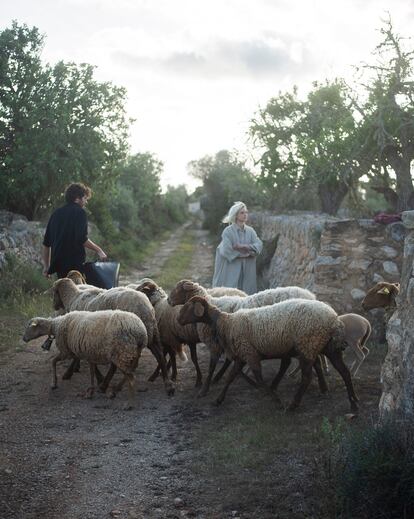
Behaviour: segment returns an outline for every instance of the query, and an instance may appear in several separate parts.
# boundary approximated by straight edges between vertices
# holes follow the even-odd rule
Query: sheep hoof
[[[173,396],[175,392],[175,387],[173,386],[168,386],[170,387],[166,387],[166,391],[168,396]]]
[[[197,379],[195,385],[196,388],[199,387],[203,386],[202,385],[202,380]]]
[[[148,378],[149,383],[150,382],[154,382],[158,376],[158,374],[154,374],[152,375]]]
[[[116,392],[114,390],[110,390],[110,391],[107,395],[109,399],[114,399],[116,396]]]
[[[212,402],[212,405],[216,407],[219,407],[222,403],[223,400],[221,399],[216,399],[216,400]]]
[[[94,395],[95,388],[93,387],[89,387],[86,391],[84,395],[84,398],[89,399],[91,399]]]

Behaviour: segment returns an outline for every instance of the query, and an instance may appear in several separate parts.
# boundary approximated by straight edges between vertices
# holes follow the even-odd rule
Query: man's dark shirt
[[[86,257],[84,245],[87,239],[87,215],[83,208],[79,205],[75,203],[67,203],[69,204],[55,210],[52,214],[47,225],[43,243],[47,247],[51,247],[51,259],[48,271],[49,275],[55,272],[65,275],[70,270],[74,269],[82,271],[82,267]]]

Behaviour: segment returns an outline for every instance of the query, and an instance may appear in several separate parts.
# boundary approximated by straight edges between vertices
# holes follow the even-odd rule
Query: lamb
[[[169,353],[173,372],[172,379],[175,380],[177,375],[177,371],[175,359],[175,353],[178,353],[182,358],[186,359],[184,352],[182,350],[182,343],[188,344],[190,350],[191,358],[197,372],[195,386],[198,387],[202,384],[202,374],[198,362],[196,345],[199,341],[198,333],[195,326],[183,326],[179,324],[177,319],[181,307],[173,307],[168,304],[167,295],[162,288],[152,281],[146,281],[136,289],[144,293],[154,307],[160,333],[161,341],[165,353]],[[155,377],[157,373],[152,374]]]
[[[396,302],[395,300],[399,293],[400,289],[400,283],[379,282],[367,292],[367,293],[361,304],[363,309],[367,311],[376,308],[383,308],[391,310],[393,312],[396,306]]]
[[[57,362],[70,358],[86,359],[89,363],[91,385],[85,393],[88,398],[92,397],[95,389],[94,380],[94,365],[99,364],[110,364],[120,369],[125,376],[114,389],[113,397],[120,390],[127,379],[129,387],[129,406],[132,406],[134,383],[134,373],[143,348],[148,345],[148,338],[146,329],[141,319],[132,313],[118,310],[106,310],[93,312],[83,311],[73,311],[64,315],[53,318],[43,318],[37,317],[30,320],[26,328],[23,339],[26,342],[44,335],[53,336],[59,352],[52,360],[53,374],[51,389],[57,389],[57,381],[56,366]]]
[[[231,313],[235,312],[240,309],[245,309],[261,307],[269,305],[289,299],[298,298],[315,300],[316,296],[308,290],[293,286],[289,287],[281,287],[274,289],[269,289],[243,298],[234,296],[228,296],[217,298],[208,295],[207,291],[200,285],[189,280],[180,280],[171,292],[168,300],[171,305],[177,305],[184,304],[194,296],[198,295],[204,297],[212,304],[217,306],[220,310]],[[200,341],[206,344],[210,350],[210,355],[209,372],[202,388],[199,393],[199,397],[205,396],[208,392],[212,378],[222,351],[216,342],[210,328],[201,323],[197,325],[197,329]],[[222,376],[232,361],[228,357],[223,366],[214,378],[213,383],[217,382]]]
[[[134,290],[121,287],[112,288],[108,290],[96,288],[88,290],[82,290],[69,279],[63,278],[56,281],[53,286],[53,303],[55,311],[63,308],[68,312],[75,310],[84,310],[91,311],[115,309],[132,312],[141,318],[147,331],[148,339],[148,347],[156,359],[161,368],[167,394],[172,395],[174,392],[174,386],[169,379],[161,346],[155,313],[153,308],[144,295]]]
[[[311,380],[313,366],[316,362],[319,354],[324,353],[330,360],[345,382],[352,411],[357,412],[357,397],[354,390],[350,373],[342,358],[342,350],[345,343],[343,323],[339,320],[337,314],[329,305],[315,300],[291,299],[270,306],[252,309],[242,310],[232,314],[220,310],[203,297],[195,296],[181,307],[178,319],[180,324],[203,323],[208,325],[228,356],[234,360],[233,366],[223,389],[216,401],[217,405],[221,404],[230,385],[246,363],[252,371],[259,386],[267,392],[269,391],[262,378],[260,361],[264,359],[281,358],[281,366],[279,372],[272,383],[271,390],[276,390],[279,383],[290,364],[292,356],[299,356],[302,373],[302,379],[298,390],[289,406],[290,411],[297,408]]]
[[[351,347],[356,357],[355,361],[352,364],[350,369],[351,373],[356,363],[359,362],[353,374],[354,378],[355,377],[362,363],[369,354],[369,348],[365,345],[372,332],[370,321],[358,314],[350,313],[338,316],[338,319],[343,322],[345,331],[345,340],[348,346]],[[299,365],[288,375],[293,376],[299,371],[300,367]]]

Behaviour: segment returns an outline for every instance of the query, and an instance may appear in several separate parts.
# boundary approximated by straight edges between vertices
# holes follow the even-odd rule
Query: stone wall
[[[400,294],[397,300],[397,309],[389,320],[387,332],[388,351],[382,369],[382,377],[383,391],[379,406],[381,419],[388,417],[390,413],[413,418],[414,414],[414,275],[413,271],[414,263],[414,211],[407,211],[402,214],[404,224],[407,230],[404,247]]]
[[[28,262],[41,267],[41,252],[43,236],[45,228],[44,224],[37,222],[29,222],[26,217],[6,211],[0,211],[0,270],[5,263],[7,253],[15,255]]]
[[[259,284],[260,288],[294,285],[302,286],[313,291],[319,299],[328,303],[339,313],[355,312],[366,316],[371,322],[374,328],[373,339],[385,341],[385,332],[383,311],[379,310],[364,314],[360,304],[368,289],[381,280],[396,282],[400,279],[405,228],[401,222],[385,225],[376,223],[372,220],[341,219],[319,214],[307,213],[298,213],[290,215],[274,215],[263,213],[251,214],[251,222],[264,242],[263,258],[258,259]]]

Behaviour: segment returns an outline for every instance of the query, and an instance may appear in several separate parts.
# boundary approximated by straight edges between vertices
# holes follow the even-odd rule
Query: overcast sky
[[[42,58],[52,64],[60,60],[90,63],[97,66],[96,77],[126,87],[128,94],[128,114],[136,120],[131,129],[131,153],[149,151],[154,153],[165,163],[163,185],[184,183],[194,187],[194,182],[188,177],[186,167],[188,162],[223,149],[247,150],[246,134],[250,120],[259,106],[264,106],[270,97],[297,84],[301,93],[306,93],[312,81],[339,76],[351,77],[353,65],[368,59],[379,39],[378,29],[389,11],[395,28],[401,35],[411,36],[414,25],[414,0],[103,0],[0,0],[0,29],[9,27],[13,19],[39,28],[47,37]]]

